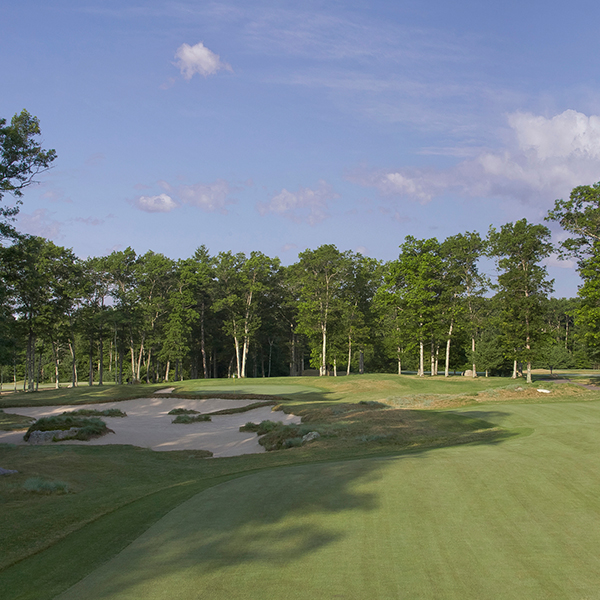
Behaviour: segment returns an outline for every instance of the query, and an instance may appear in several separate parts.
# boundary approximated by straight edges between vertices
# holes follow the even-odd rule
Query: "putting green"
[[[108,563],[62,594],[59,599],[148,600],[305,598],[326,599],[499,599],[598,598],[600,586],[600,402],[487,406],[461,411],[520,430],[524,435],[497,444],[439,449],[400,457],[290,467],[258,473],[213,487],[179,506]]]

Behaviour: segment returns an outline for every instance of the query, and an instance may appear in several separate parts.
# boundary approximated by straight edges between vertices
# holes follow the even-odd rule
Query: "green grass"
[[[27,429],[34,420],[33,418],[15,414],[7,413],[0,409],[0,431],[7,431],[23,429]]]
[[[600,584],[600,490],[599,393],[574,386],[554,386],[551,394],[537,394],[535,387],[505,379],[425,378],[369,375],[363,377],[177,382],[177,393],[193,396],[277,395],[283,409],[303,415],[305,425],[323,436],[307,446],[233,458],[204,460],[201,452],[155,452],[124,446],[0,447],[0,465],[20,472],[0,479],[0,587],[2,599],[49,600],[91,572],[91,576],[63,598],[161,598],[165,597],[192,598],[339,598],[595,598]],[[66,483],[69,494],[28,493],[22,486],[31,477]],[[428,411],[385,408],[373,403],[408,397],[410,406],[420,406],[433,397]],[[75,389],[64,404],[89,402],[88,390]],[[114,387],[94,392],[96,399],[113,400]],[[430,410],[436,406],[455,406],[455,411]],[[128,392],[145,386],[123,386]]]
[[[62,413],[64,414],[41,418],[31,424],[24,436],[25,441],[29,440],[31,434],[35,431],[51,431],[60,430],[64,431],[73,428],[78,428],[78,431],[74,434],[73,438],[62,438],[67,439],[89,440],[93,438],[102,436],[111,431],[107,427],[104,421],[96,417],[84,417],[69,413]]]
[[[178,597],[219,599],[281,597],[296,599],[312,598],[439,598],[450,599],[597,598],[600,579],[600,451],[600,403],[505,406],[503,414],[492,414],[483,408],[468,412],[516,426],[535,425],[535,434],[499,444],[455,447],[390,458],[314,464],[265,471],[208,489],[169,513],[120,554],[60,598],[110,599],[171,597],[175,589]]]

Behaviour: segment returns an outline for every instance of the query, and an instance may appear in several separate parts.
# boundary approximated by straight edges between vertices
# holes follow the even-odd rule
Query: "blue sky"
[[[25,108],[40,119],[45,146],[57,149],[56,166],[25,194],[18,227],[74,249],[79,256],[102,255],[131,245],[140,254],[150,249],[177,258],[189,256],[203,243],[213,252],[259,250],[288,264],[296,260],[298,251],[328,243],[386,260],[396,258],[405,235],[442,238],[461,232],[486,230],[524,217],[540,223],[556,198],[567,197],[572,187],[600,181],[600,106],[598,6],[595,2],[442,1],[292,2],[24,1],[2,5],[0,115],[6,118]],[[572,265],[551,259],[548,266],[559,296],[575,295],[578,281]],[[551,225],[557,241],[561,232]]]

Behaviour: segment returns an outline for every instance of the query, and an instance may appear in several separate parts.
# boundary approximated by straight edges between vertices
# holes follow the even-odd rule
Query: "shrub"
[[[198,414],[197,416],[193,416],[186,414],[179,414],[171,423],[180,424],[189,424],[197,422],[202,422],[211,421],[211,415],[206,415]]]
[[[101,411],[93,409],[80,409],[73,411],[62,412],[62,415],[68,415],[88,417],[125,417],[128,415],[119,409],[112,408],[110,409],[106,409]]]
[[[179,408],[175,408],[168,412],[168,415],[174,415],[172,416],[179,415],[199,414],[199,411],[198,411],[191,409]]]
[[[101,419],[95,417],[91,418],[86,418],[66,413],[61,415],[41,418],[31,425],[24,436],[25,441],[29,440],[30,436],[33,431],[41,431],[68,430],[72,428],[78,428],[79,430],[71,439],[89,440],[95,437],[99,437],[111,431]]]
[[[23,485],[23,488],[27,491],[40,494],[49,494],[58,493],[58,494],[69,493],[68,484],[61,481],[49,481],[39,477],[31,477],[26,480]]]
[[[359,405],[368,406],[374,408],[389,408],[389,406],[383,403],[376,401],[361,401],[360,400]]]

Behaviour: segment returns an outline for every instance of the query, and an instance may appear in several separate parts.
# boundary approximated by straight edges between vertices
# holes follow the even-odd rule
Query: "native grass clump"
[[[74,439],[86,441],[91,439],[100,437],[108,433],[112,433],[112,430],[108,428],[105,422],[96,417],[87,418],[66,413],[66,414],[40,418],[31,425],[24,436],[25,442],[29,440],[34,432],[59,431],[67,431],[72,430],[72,434],[66,437],[61,436],[61,439]]]

